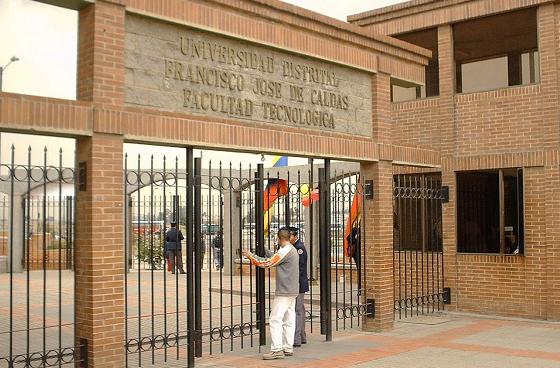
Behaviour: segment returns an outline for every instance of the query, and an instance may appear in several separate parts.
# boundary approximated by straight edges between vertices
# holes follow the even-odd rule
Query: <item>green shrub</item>
[[[154,269],[161,269],[164,264],[164,251],[163,242],[159,235],[155,234],[145,234],[135,237],[135,242],[139,242],[135,256],[139,258],[140,261],[149,264],[150,267]],[[150,238],[154,239],[152,243],[150,243]]]

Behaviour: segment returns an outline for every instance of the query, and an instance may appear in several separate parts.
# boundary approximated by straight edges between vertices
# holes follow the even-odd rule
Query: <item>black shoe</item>
[[[306,341],[302,341],[302,344],[307,344],[307,342]]]
[[[301,347],[301,344],[293,344],[293,347]]]
[[[186,272],[182,270],[181,269],[180,274],[186,274]]]

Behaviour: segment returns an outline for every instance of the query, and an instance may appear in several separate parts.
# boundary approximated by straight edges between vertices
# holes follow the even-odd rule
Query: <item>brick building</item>
[[[124,360],[126,285],[123,221],[126,211],[123,172],[123,143],[146,143],[356,161],[364,180],[374,182],[374,197],[364,203],[364,299],[375,301],[375,315],[364,319],[363,329],[376,330],[391,328],[395,314],[394,235],[410,236],[395,228],[393,188],[396,174],[421,174],[449,187],[449,201],[441,206],[441,286],[448,287],[452,310],[556,320],[560,319],[560,237],[554,232],[560,221],[560,198],[558,94],[558,14],[554,1],[453,1],[418,0],[349,17],[348,24],[274,0],[229,1],[51,0],[43,2],[79,11],[77,99],[73,101],[0,92],[0,126],[3,131],[65,136],[76,138],[80,185],[76,194],[75,287],[75,341],[86,341],[90,367],[121,367]],[[441,298],[438,278],[436,298]],[[482,71],[494,70],[481,79]]]
[[[426,86],[415,86],[407,81],[392,79],[392,143],[399,145],[437,150],[441,155],[441,172],[443,183],[449,186],[450,201],[443,206],[443,236],[445,264],[445,284],[451,288],[453,308],[462,311],[559,320],[559,240],[556,230],[560,216],[558,203],[560,127],[558,113],[558,25],[557,4],[547,1],[441,1],[417,0],[350,16],[349,21],[380,34],[385,34],[430,49],[432,56],[426,70]]]

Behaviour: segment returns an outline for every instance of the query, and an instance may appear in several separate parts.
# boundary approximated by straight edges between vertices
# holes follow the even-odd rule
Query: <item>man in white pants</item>
[[[242,252],[256,266],[264,268],[276,267],[276,287],[275,298],[273,302],[269,321],[271,341],[271,352],[263,355],[263,360],[283,359],[284,357],[293,355],[293,346],[295,330],[295,317],[296,319],[295,306],[296,298],[299,293],[299,256],[296,249],[290,242],[290,232],[288,228],[284,227],[278,231],[279,250],[273,254],[267,254],[267,258],[257,256],[246,250]]]

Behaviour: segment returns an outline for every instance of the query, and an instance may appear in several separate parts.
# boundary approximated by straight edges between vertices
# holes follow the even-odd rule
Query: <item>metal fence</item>
[[[186,165],[176,159],[156,161],[152,158],[148,169],[141,167],[141,157],[125,157],[123,199],[125,206],[125,349],[127,366],[161,365],[173,361],[185,361],[192,366],[196,357],[266,344],[267,324],[275,288],[275,269],[256,269],[240,254],[245,248],[259,255],[276,250],[276,234],[281,226],[296,226],[308,252],[310,291],[305,296],[307,330],[313,332],[319,330],[330,341],[334,330],[358,326],[371,311],[364,299],[363,264],[365,253],[361,221],[365,221],[362,214],[352,214],[353,208],[362,206],[362,187],[355,172],[331,170],[329,161],[317,168],[312,162],[297,169],[257,167],[209,162],[204,168],[188,148]],[[75,342],[74,299],[75,173],[73,168],[62,167],[62,151],[57,152],[59,166],[48,163],[54,160],[45,148],[41,165],[32,161],[29,147],[27,164],[15,164],[16,150],[12,147],[11,160],[0,164],[1,214],[0,263],[5,268],[0,276],[0,308],[8,312],[0,314],[0,368],[59,366],[67,364],[87,364],[87,346],[85,341]],[[166,240],[172,221],[184,238],[178,252]],[[357,252],[353,256],[348,254],[349,235]]]
[[[334,278],[333,306],[336,310],[335,326],[337,330],[361,325],[363,317],[371,315],[373,306],[365,301],[363,297],[367,288],[366,279],[366,271],[364,264],[367,254],[365,245],[366,237],[361,225],[367,221],[362,210],[364,204],[363,187],[358,174],[350,172],[334,170],[334,182],[330,187],[331,194],[330,199],[330,223],[332,248],[331,259],[331,273]]]
[[[443,194],[440,174],[400,174],[394,176],[393,208],[394,212],[394,246],[393,250],[394,300],[396,315],[400,318],[410,317],[432,312],[443,310],[445,301],[442,238],[442,206]]]
[[[187,164],[180,165],[177,158],[155,162],[152,158],[149,170],[141,168],[142,157],[124,158],[126,217],[125,257],[127,266],[126,281],[126,366],[145,366],[186,359],[191,366],[195,357],[266,344],[267,318],[270,312],[275,286],[275,269],[255,269],[241,254],[244,248],[260,255],[276,249],[276,233],[281,226],[297,226],[309,253],[310,292],[305,295],[308,330],[319,328],[329,341],[332,337],[333,320],[337,330],[359,325],[362,318],[371,312],[364,301],[357,274],[363,262],[352,263],[339,251],[344,249],[344,230],[331,232],[331,223],[338,229],[344,229],[353,203],[361,203],[361,187],[354,173],[341,172],[335,175],[337,181],[331,185],[327,167],[318,169],[311,164],[296,171],[285,168],[265,169],[261,166],[210,162],[203,168],[200,159],[192,157],[192,150],[187,150]],[[181,252],[165,250],[171,222],[175,222],[184,238],[180,244]],[[362,232],[358,228],[358,246],[365,254]],[[166,248],[179,248],[176,241]],[[311,200],[313,190],[319,194]],[[331,287],[331,274],[336,277]]]
[[[83,346],[74,342],[74,275],[72,271],[73,260],[74,208],[74,197],[64,195],[64,186],[74,186],[74,169],[62,166],[63,152],[50,153],[46,148],[42,151],[43,163],[38,165],[32,161],[32,147],[21,153],[12,145],[9,158],[0,162],[0,189],[2,196],[0,213],[2,217],[2,244],[0,256],[1,269],[0,276],[0,360],[0,367],[46,367],[76,364],[78,352]],[[27,156],[27,163],[17,163],[15,157],[22,154]],[[58,159],[59,165],[47,164]]]

